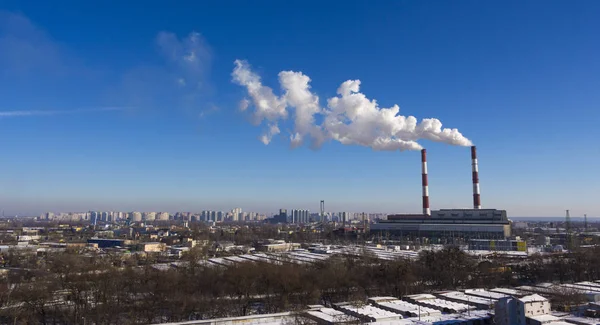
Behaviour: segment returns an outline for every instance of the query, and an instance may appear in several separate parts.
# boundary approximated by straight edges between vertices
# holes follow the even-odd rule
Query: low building
[[[540,315],[529,317],[527,317],[527,325],[535,325],[552,324],[556,324],[556,322],[560,322],[561,318],[548,314],[542,314],[544,315]]]
[[[502,294],[515,297],[522,297],[528,295],[528,294],[515,289],[509,288],[495,288],[488,290],[491,292],[501,293]]]
[[[299,320],[303,324],[316,324],[316,322],[308,320],[291,312],[283,312],[285,313],[255,315],[236,317],[213,319],[190,321],[171,323],[162,323],[159,325],[227,325],[242,324],[246,325],[284,324],[296,324]]]
[[[405,317],[415,317],[434,316],[443,314],[439,310],[415,304],[392,297],[374,297],[369,299],[369,302],[379,308],[399,314]]]
[[[88,239],[87,243],[90,244],[96,244],[98,248],[106,248],[119,247],[123,247],[131,243],[129,241],[122,239],[112,239],[94,238],[90,238],[92,239]]]
[[[403,299],[410,302],[423,306],[438,310],[445,313],[459,313],[468,312],[476,309],[476,307],[468,304],[456,302],[438,298],[436,296],[429,294],[419,294],[415,295],[404,296]]]
[[[163,243],[159,242],[147,242],[145,243],[141,243],[137,245],[139,251],[150,252],[161,252],[165,250],[167,246]]]
[[[309,307],[308,305],[309,309],[303,313],[305,317],[314,321],[320,325],[348,324],[356,324],[360,321],[355,317],[351,316],[339,311],[332,308],[327,308],[323,306],[319,305],[314,305]]]
[[[517,307],[520,314],[526,317],[530,317],[542,315],[546,315],[550,314],[551,305],[548,299],[542,296],[535,294],[527,296],[517,299]]]
[[[488,299],[475,296],[466,295],[462,292],[456,291],[450,291],[448,292],[437,293],[437,296],[442,299],[460,303],[469,305],[474,306],[478,309],[486,310],[489,309],[493,309],[495,301]]]
[[[364,322],[390,322],[400,321],[403,317],[396,313],[379,308],[369,305],[358,305],[350,303],[334,303],[334,308],[359,319]]]
[[[256,249],[257,251],[270,252],[280,252],[289,251],[300,248],[300,244],[298,243],[271,243],[267,244],[259,245]]]
[[[520,316],[518,312],[517,303],[517,299],[509,296],[501,299],[496,302],[495,307],[495,315],[494,319],[496,324],[501,325],[521,325],[525,324],[525,318]]]
[[[527,252],[527,246],[525,241],[517,240],[502,240],[480,239],[472,239],[469,241],[468,248],[470,250],[497,251],[510,251]]]
[[[495,323],[501,325],[536,325],[547,324],[559,321],[559,319],[551,314],[550,302],[546,298],[536,294],[525,296],[521,298],[515,298],[511,296],[501,298],[496,302],[495,311]]]
[[[596,318],[589,318],[581,317],[569,316],[561,319],[566,322],[571,324],[582,325],[598,325],[600,324],[600,320]]]
[[[504,298],[508,296],[508,295],[501,293],[488,291],[483,289],[467,289],[463,292],[468,295],[482,298],[487,299],[494,302],[502,298]]]

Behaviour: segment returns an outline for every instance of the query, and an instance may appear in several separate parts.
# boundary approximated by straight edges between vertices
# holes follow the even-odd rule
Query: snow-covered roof
[[[525,303],[530,302],[544,302],[548,301],[548,299],[542,296],[537,294],[532,294],[534,295],[530,295],[519,298],[520,301]]]

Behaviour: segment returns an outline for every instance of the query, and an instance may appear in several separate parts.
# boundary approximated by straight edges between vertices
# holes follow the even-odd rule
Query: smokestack
[[[428,187],[428,175],[427,168],[426,149],[422,149],[421,151],[422,173],[422,194],[423,210],[423,214],[429,216],[430,214],[429,198]]]
[[[478,172],[478,166],[476,148],[475,146],[471,146],[472,169],[473,192],[473,204],[474,209],[481,209],[480,192]]]

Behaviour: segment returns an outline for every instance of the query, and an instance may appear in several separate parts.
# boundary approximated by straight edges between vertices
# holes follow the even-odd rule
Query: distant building
[[[130,242],[122,239],[111,239],[91,238],[93,239],[88,239],[88,244],[94,244],[98,246],[98,248],[106,248],[119,247],[123,247],[128,244]]]
[[[235,208],[231,210],[231,221],[237,222],[238,221],[242,221],[241,218],[242,213],[242,209],[240,208]]]
[[[350,214],[347,212],[339,212],[338,215],[339,222],[343,223],[343,225],[345,225],[349,222],[349,218]]]
[[[287,243],[283,242],[285,243],[271,243],[267,244],[259,245],[256,250],[258,251],[271,252],[281,252],[288,251],[300,248],[300,244],[298,243]]]
[[[158,212],[156,219],[160,221],[168,221],[170,216],[168,212],[160,212],[159,214]]]
[[[89,213],[90,217],[89,219],[92,225],[97,225],[98,221],[100,221],[101,215],[99,212],[94,211],[90,211]]]
[[[280,209],[279,214],[273,217],[272,220],[273,223],[287,223],[288,221],[287,209]]]
[[[472,239],[469,241],[468,248],[470,250],[474,250],[497,251],[512,251],[527,252],[527,245],[525,241],[517,240],[501,240],[479,239]]]
[[[152,221],[156,220],[156,212],[148,212],[143,214],[143,220],[148,221]]]
[[[304,224],[309,222],[310,218],[310,212],[309,210],[299,209],[295,209],[291,211],[291,214],[289,222],[295,224]]]
[[[138,249],[138,250],[146,252],[160,252],[165,251],[166,247],[165,243],[157,242],[147,242],[145,243],[141,243],[137,245]]]
[[[133,222],[141,222],[142,220],[142,213],[140,212],[131,212],[129,216],[129,220]]]

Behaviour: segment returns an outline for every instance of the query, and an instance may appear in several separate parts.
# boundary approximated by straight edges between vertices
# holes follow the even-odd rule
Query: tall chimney
[[[478,172],[478,166],[476,149],[475,145],[471,147],[472,169],[473,192],[473,205],[474,209],[481,209],[480,192]]]
[[[430,211],[429,201],[428,182],[427,162],[426,155],[426,149],[422,149],[421,151],[422,173],[422,194],[423,210],[423,214],[428,216],[431,214]]]

